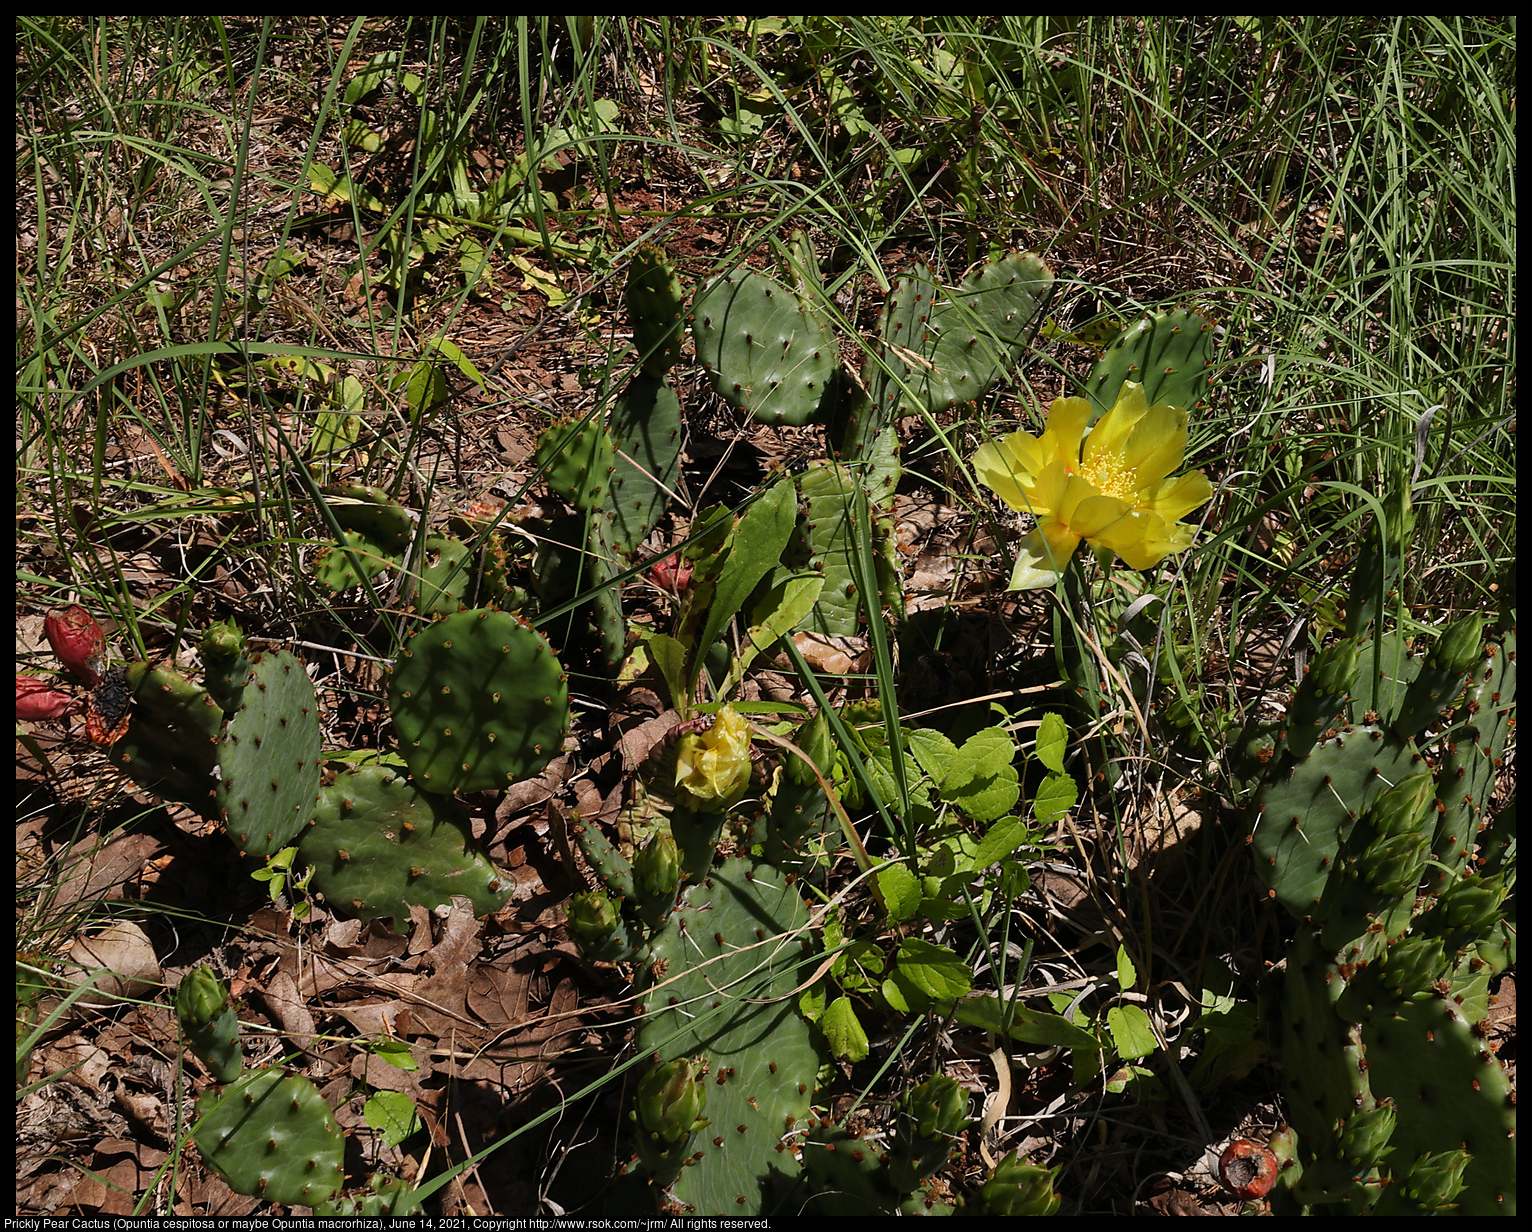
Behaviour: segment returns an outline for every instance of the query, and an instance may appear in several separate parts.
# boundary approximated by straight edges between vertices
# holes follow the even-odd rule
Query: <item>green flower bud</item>
[[[1448,672],[1460,675],[1466,674],[1479,660],[1484,648],[1483,634],[1484,618],[1482,614],[1473,614],[1451,625],[1441,634],[1431,654],[1431,660],[1438,667]]]
[[[1038,1216],[1052,1215],[1058,1210],[1061,1200],[1051,1186],[1057,1171],[1030,1164],[1018,1153],[1001,1159],[978,1194],[978,1214],[1005,1216],[1011,1215]]]
[[[566,909],[568,930],[572,938],[583,947],[589,949],[598,947],[611,938],[619,925],[618,905],[601,890],[593,890],[571,897]]]
[[[890,1159],[890,1181],[900,1190],[912,1190],[946,1161],[955,1142],[968,1124],[969,1096],[953,1078],[939,1074],[909,1089],[899,1100],[900,1113]]]
[[[1463,1174],[1472,1158],[1467,1150],[1457,1149],[1433,1155],[1423,1155],[1413,1163],[1405,1173],[1400,1186],[1404,1196],[1427,1210],[1440,1210],[1448,1207],[1464,1187]]]
[[[245,636],[235,621],[231,619],[210,625],[199,641],[198,650],[205,660],[209,658],[230,659],[242,654],[246,648],[246,640]]]
[[[1404,778],[1375,798],[1368,810],[1368,815],[1375,833],[1379,838],[1421,831],[1434,793],[1434,779],[1428,771],[1422,771]]]
[[[682,1058],[651,1069],[639,1082],[636,1095],[634,1117],[642,1131],[652,1139],[669,1144],[680,1143],[695,1131],[710,1123],[703,1114],[707,1095],[706,1083],[699,1081],[701,1066],[698,1061]]]
[[[1507,892],[1503,873],[1495,876],[1475,878],[1455,882],[1444,891],[1438,904],[1444,918],[1451,928],[1477,935],[1486,934],[1501,917],[1502,904]]]
[[[1405,833],[1377,839],[1366,848],[1359,860],[1363,881],[1377,893],[1385,895],[1402,895],[1416,888],[1430,848],[1430,836],[1420,833]]]
[[[1369,1110],[1357,1112],[1348,1117],[1340,1137],[1340,1149],[1345,1159],[1355,1167],[1369,1167],[1377,1163],[1388,1144],[1397,1120],[1396,1110],[1391,1100],[1383,1100]]]
[[[177,1016],[189,1046],[219,1083],[232,1082],[242,1071],[242,1052],[239,1040],[239,1021],[225,985],[207,966],[201,966],[183,977],[176,998]]]
[[[726,705],[717,713],[712,727],[704,732],[687,734],[680,739],[676,750],[675,785],[679,803],[700,812],[722,812],[743,797],[751,779],[750,731],[749,722]]]
[[[667,831],[658,831],[634,857],[633,870],[636,886],[643,898],[650,900],[665,898],[674,894],[680,879],[681,864],[678,846],[672,834]]]
[[[968,1122],[969,1096],[957,1081],[945,1074],[938,1074],[909,1089],[900,1100],[901,1109],[910,1119],[912,1136],[923,1139],[952,1139],[966,1128]]]
[[[1347,638],[1322,649],[1316,656],[1310,668],[1309,679],[1316,690],[1324,696],[1342,696],[1350,692],[1356,681],[1361,659],[1361,645],[1357,638]]]
[[[1441,938],[1427,936],[1406,937],[1389,948],[1383,962],[1382,979],[1384,984],[1406,1000],[1429,994],[1432,984],[1447,973],[1448,967]]]
[[[205,966],[200,966],[183,977],[177,992],[176,1005],[178,1018],[184,1030],[207,1028],[217,1021],[229,1005],[230,998],[227,988],[211,969]]]

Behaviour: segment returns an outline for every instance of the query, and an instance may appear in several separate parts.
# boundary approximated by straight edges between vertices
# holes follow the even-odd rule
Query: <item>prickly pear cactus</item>
[[[413,532],[414,522],[409,512],[380,488],[362,485],[347,485],[327,493],[326,503],[342,532],[341,543],[322,548],[314,555],[314,572],[317,580],[337,593],[375,577],[386,568],[398,568]]]
[[[246,650],[245,636],[233,619],[212,625],[206,630],[197,647],[204,664],[204,688],[228,717],[237,711],[252,664]]]
[[[1113,408],[1125,381],[1141,383],[1150,406],[1169,405],[1186,411],[1192,408],[1206,391],[1215,331],[1211,323],[1198,314],[1180,307],[1171,311],[1148,314],[1122,331],[1108,346],[1086,380],[1085,392],[1094,405],[1093,421]]]
[[[286,1205],[317,1206],[332,1197],[343,1183],[344,1138],[326,1102],[308,1079],[274,1067],[251,1070],[219,1090],[208,1090],[198,1100],[198,1118],[191,1135],[204,1159],[235,1192]]]
[[[634,342],[644,374],[652,378],[662,378],[679,359],[684,329],[684,291],[673,267],[659,251],[645,247],[636,253],[630,266],[625,291],[625,303],[634,335]]]
[[[710,1125],[693,1139],[691,1157],[665,1192],[667,1207],[679,1213],[752,1215],[771,1212],[796,1178],[800,1165],[782,1144],[807,1115],[819,1061],[808,1026],[792,995],[807,975],[811,954],[807,934],[808,910],[794,888],[771,866],[737,858],[725,861],[688,889],[648,947],[647,985],[636,1045],[640,1053],[657,1055],[661,1061],[700,1057],[708,1065],[706,1110]]]
[[[395,666],[389,688],[389,703],[402,756],[421,790],[443,793],[497,789],[540,772],[561,749],[568,718],[568,688],[562,666],[543,636],[517,616],[487,609],[470,609],[435,622],[413,635]]]
[[[142,786],[167,799],[185,802],[209,819],[217,817],[220,809],[214,798],[213,772],[219,761],[219,739],[224,713],[207,691],[173,670],[139,662],[126,665],[125,677],[135,703],[127,733],[110,747],[108,760]]]
[[[1267,770],[1254,797],[1252,847],[1269,894],[1301,922],[1288,955],[1284,997],[1283,1078],[1297,1150],[1273,1199],[1278,1208],[1382,1214],[1515,1214],[1515,1111],[1503,1070],[1483,1037],[1490,977],[1514,960],[1515,930],[1508,894],[1513,846],[1477,844],[1503,745],[1514,720],[1516,634],[1508,616],[1481,641],[1482,622],[1474,618],[1445,630],[1426,654],[1413,653],[1399,634],[1383,629],[1383,603],[1403,561],[1410,519],[1402,518],[1391,536],[1371,535],[1356,566],[1346,637],[1315,656],[1284,724],[1261,751]]]
[[[488,914],[503,907],[513,887],[509,876],[475,851],[466,810],[450,797],[418,791],[398,770],[376,765],[345,769],[320,791],[313,821],[300,839],[297,862],[314,867],[313,884],[338,914],[368,919],[391,917],[396,931],[407,932],[411,925],[410,906],[433,908],[450,904],[456,894],[471,898],[476,914]]]
[[[231,838],[247,853],[262,857],[273,855],[293,840],[312,817],[319,786],[321,736],[314,688],[302,665],[287,651],[253,656],[254,666],[244,689],[239,710],[228,722],[218,749],[219,772],[214,792]]]
[[[177,991],[176,1006],[178,1021],[194,1054],[204,1063],[218,1083],[234,1082],[243,1068],[238,1018],[226,986],[207,966],[200,966],[184,977]]]
[[[767,424],[805,425],[819,412],[833,373],[840,367],[839,354],[830,326],[817,311],[772,279],[748,269],[739,269],[711,281],[693,301],[692,323],[697,353],[721,398]]]
[[[614,467],[614,454],[611,436],[605,424],[598,417],[552,424],[542,432],[532,461],[550,487],[561,497],[577,508],[591,510],[600,507],[606,500]]]

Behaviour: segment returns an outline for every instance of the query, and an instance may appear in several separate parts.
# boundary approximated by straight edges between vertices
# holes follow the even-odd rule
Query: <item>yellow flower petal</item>
[[[1012,508],[1035,515],[1039,525],[1020,542],[1011,589],[1051,585],[1083,539],[1100,552],[1117,554],[1130,568],[1145,569],[1190,546],[1196,529],[1178,520],[1211,498],[1212,485],[1201,471],[1168,478],[1183,459],[1188,437],[1186,412],[1170,406],[1149,406],[1141,384],[1125,381],[1116,403],[1086,435],[1092,404],[1081,398],[1058,399],[1050,406],[1047,426],[1041,439],[1023,431],[979,447],[972,459],[977,476]]]

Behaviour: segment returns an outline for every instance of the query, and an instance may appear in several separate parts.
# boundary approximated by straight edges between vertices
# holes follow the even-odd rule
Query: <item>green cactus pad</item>
[[[611,436],[604,422],[598,418],[553,423],[541,432],[532,461],[552,490],[575,507],[587,510],[599,508],[606,500],[614,467],[614,456]]]
[[[665,512],[680,473],[682,415],[678,396],[668,384],[651,376],[638,376],[625,387],[613,410],[610,425],[615,454],[606,511],[611,520],[611,539],[624,554],[632,553],[643,543]]]
[[[742,268],[712,281],[694,300],[692,321],[697,353],[721,397],[767,424],[805,425],[819,411],[829,381],[841,362],[829,324],[777,281]]]
[[[694,1138],[692,1158],[668,1191],[675,1201],[698,1215],[750,1215],[773,1211],[779,1186],[785,1190],[799,1171],[797,1160],[783,1144],[807,1116],[819,1061],[808,1026],[791,995],[808,973],[807,907],[777,869],[747,860],[729,859],[687,890],[650,947],[649,982],[636,1042],[640,1052],[657,1054],[662,1061],[701,1056],[709,1062],[707,1115],[713,1124]]]
[[[358,485],[345,485],[326,495],[326,502],[342,531],[353,531],[363,535],[382,549],[395,554],[402,553],[408,544],[414,527],[414,520],[406,509],[379,487]]]
[[[198,1100],[198,1119],[191,1135],[204,1159],[233,1191],[283,1205],[317,1206],[332,1197],[343,1184],[344,1138],[327,1104],[308,1079],[274,1067],[251,1071],[221,1090],[205,1092]]]
[[[298,863],[314,866],[313,884],[338,914],[369,919],[391,917],[397,932],[411,929],[411,905],[431,909],[449,904],[455,895],[466,895],[480,916],[503,908],[513,887],[509,875],[496,868],[474,849],[467,812],[449,797],[419,791],[398,772],[384,766],[362,766],[343,772],[321,790],[313,822],[299,842]]]
[[[387,550],[361,532],[345,531],[342,536],[342,546],[323,547],[315,554],[313,566],[315,579],[334,593],[338,593],[371,580],[386,569],[398,568],[402,561],[401,553]]]
[[[255,665],[244,690],[239,712],[227,723],[219,749],[219,772],[215,792],[229,835],[247,853],[262,857],[274,855],[301,831],[313,814],[319,784],[321,739],[315,690],[302,665],[290,653],[283,651],[254,657]]]
[[[425,552],[419,564],[419,580],[415,606],[420,613],[430,616],[444,616],[459,612],[472,592],[475,576],[472,549],[460,540],[448,536],[430,535],[424,544]]]
[[[441,793],[495,789],[540,772],[561,749],[568,718],[568,690],[563,668],[544,637],[518,616],[485,609],[472,609],[445,618],[414,634],[397,662],[389,685],[389,703],[402,755],[421,789]]]
[[[1421,759],[1414,747],[1395,740],[1381,727],[1367,726],[1346,729],[1314,746],[1313,751],[1264,786],[1258,798],[1259,815],[1252,840],[1258,871],[1275,896],[1294,916],[1307,917],[1321,899],[1341,845],[1362,812],[1377,794],[1417,769]]]
[[[928,266],[918,265],[897,282],[884,307],[881,323],[881,354],[890,392],[881,396],[876,383],[869,384],[875,401],[906,401],[908,412],[920,407],[931,413],[977,398],[1020,358],[1053,282],[1053,274],[1037,254],[1014,254],[976,270],[950,292],[936,282]]]
[[[1086,393],[1094,405],[1093,420],[1113,408],[1125,381],[1141,382],[1150,405],[1169,405],[1188,411],[1201,399],[1207,387],[1214,334],[1213,324],[1198,314],[1181,308],[1145,316],[1122,331],[1108,346],[1086,380]]]
[[[192,1050],[204,1063],[218,1083],[234,1082],[242,1070],[242,1055],[237,1014],[225,985],[207,966],[201,966],[186,975],[178,988],[176,1003],[178,1021]]]
[[[684,292],[674,269],[660,252],[650,248],[641,248],[630,265],[625,291],[625,301],[634,335],[634,340],[643,372],[651,378],[663,377],[679,358],[684,330]]]
[[[127,733],[110,747],[108,761],[142,786],[163,798],[185,802],[209,819],[219,816],[212,775],[218,761],[218,740],[224,717],[222,709],[206,691],[172,669],[152,667],[143,661],[127,664],[124,672],[135,703]]]

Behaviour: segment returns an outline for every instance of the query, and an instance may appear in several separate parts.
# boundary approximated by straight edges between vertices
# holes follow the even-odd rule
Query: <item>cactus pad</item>
[[[562,667],[544,637],[518,616],[485,609],[474,609],[451,615],[414,634],[395,666],[389,689],[389,703],[401,752],[420,789],[442,793],[495,789],[540,772],[561,748],[568,717],[568,689]]]
[[[385,766],[362,766],[345,771],[321,791],[312,825],[304,832],[299,845],[298,862],[314,866],[314,884],[338,914],[369,919],[391,916],[397,932],[409,931],[411,905],[432,909],[448,904],[456,894],[471,898],[476,914],[483,915],[502,908],[510,895],[511,878],[475,852],[466,812],[451,798],[419,791],[397,771]]]
[[[321,740],[315,690],[301,664],[287,651],[254,657],[255,666],[245,686],[239,711],[229,721],[219,748],[219,772],[215,792],[228,832],[242,849],[255,856],[271,856],[295,838],[312,816],[319,783]]]
[[[267,1068],[250,1071],[218,1092],[208,1091],[198,1099],[199,1117],[191,1135],[204,1159],[235,1192],[286,1205],[315,1206],[329,1199],[342,1186],[344,1139],[327,1104],[309,1080],[280,1069]]]
[[[806,424],[820,408],[828,384],[839,363],[838,349],[828,324],[788,290],[770,278],[742,268],[712,281],[694,300],[692,319],[698,357],[707,369],[717,392],[730,404],[748,411],[762,423]]]

